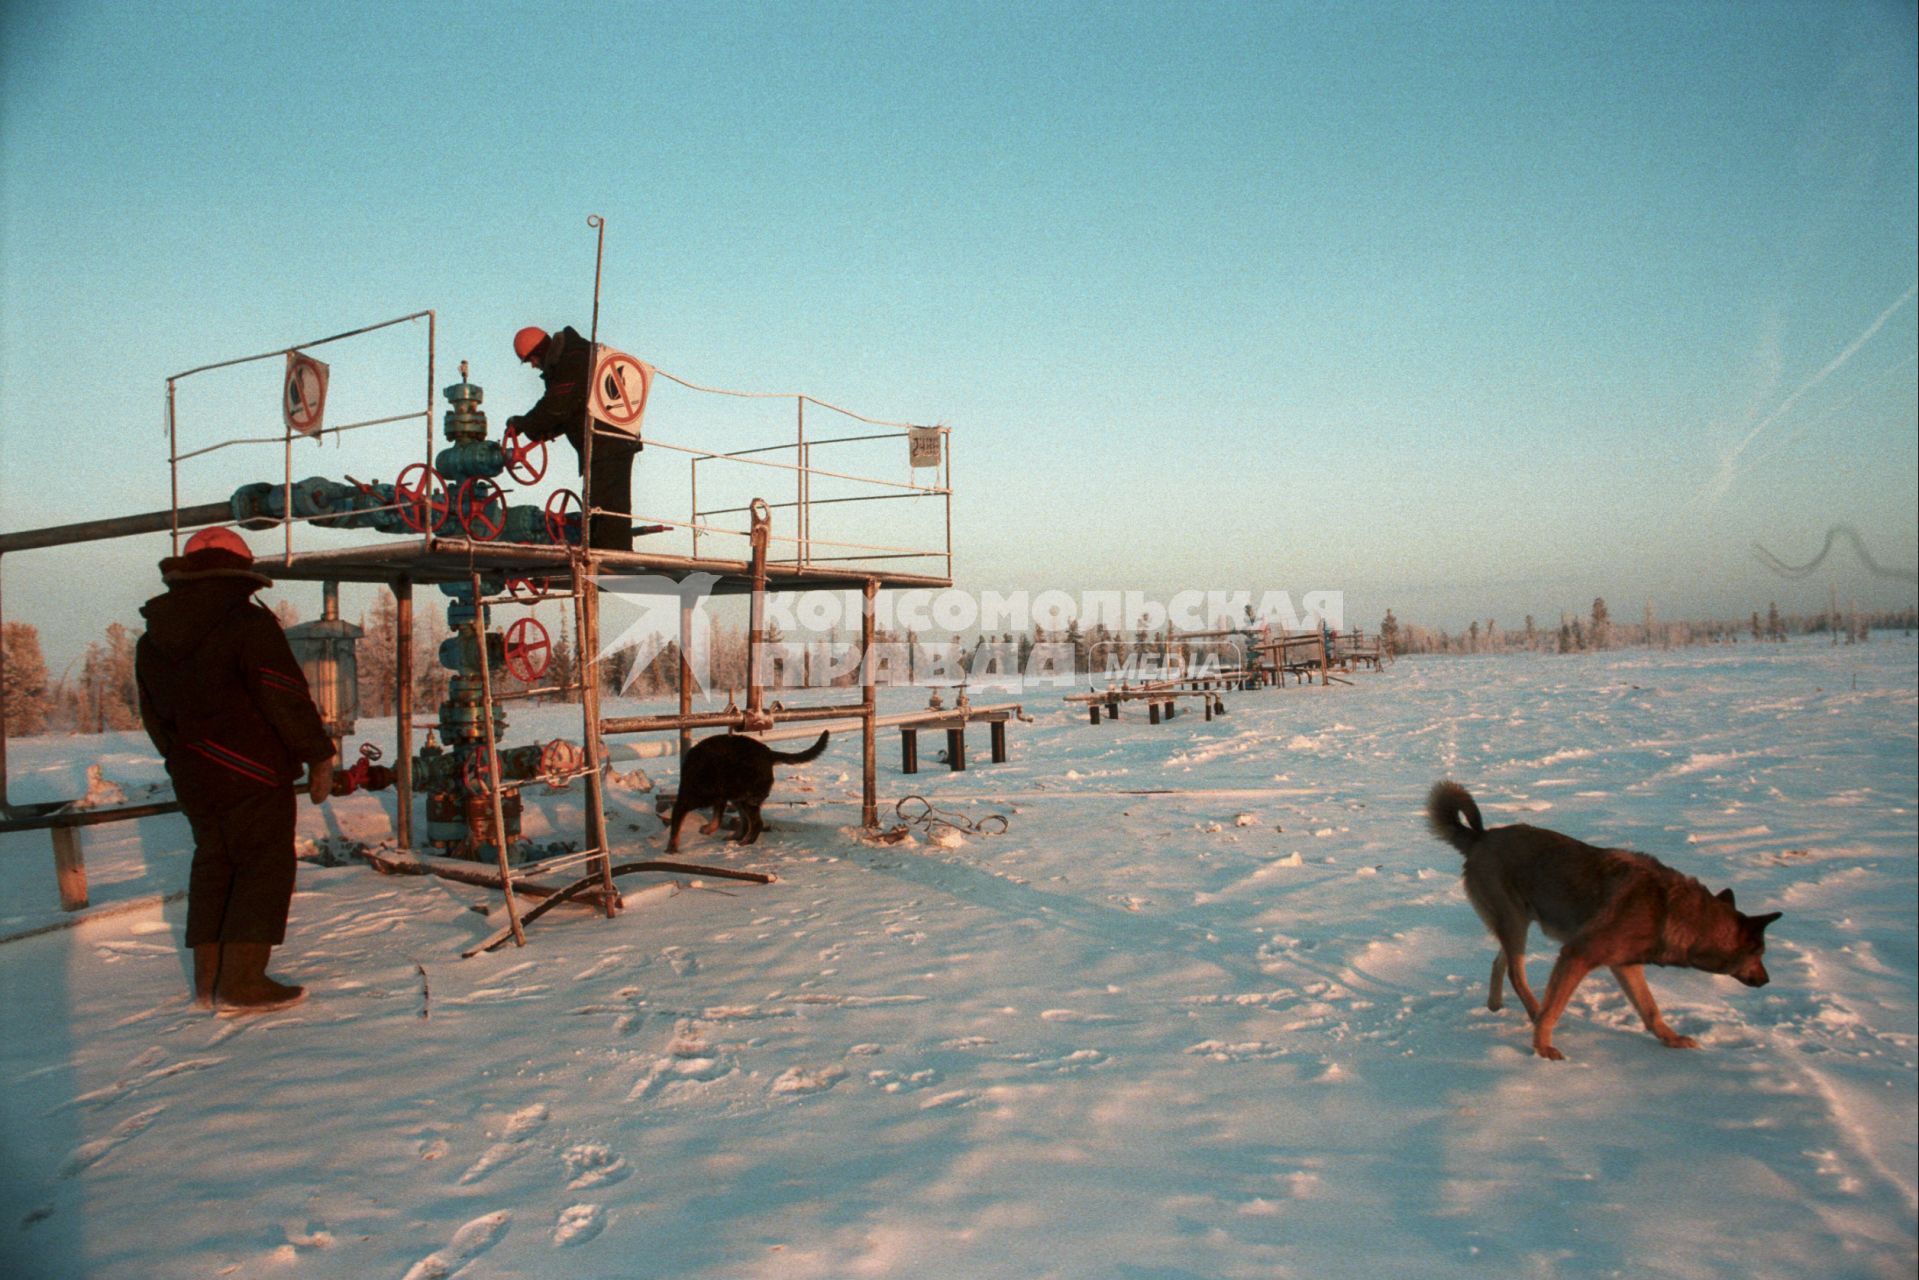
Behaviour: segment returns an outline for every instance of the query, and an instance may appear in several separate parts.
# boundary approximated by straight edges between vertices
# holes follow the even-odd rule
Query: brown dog
[[[1501,1008],[1503,980],[1508,977],[1534,1023],[1533,1047],[1540,1056],[1556,1060],[1565,1056],[1551,1044],[1552,1030],[1580,982],[1596,967],[1608,966],[1645,1026],[1668,1047],[1696,1048],[1696,1041],[1673,1031],[1663,1020],[1641,971],[1644,964],[1683,966],[1731,976],[1755,988],[1770,981],[1763,963],[1764,929],[1782,913],[1750,917],[1736,910],[1730,888],[1714,895],[1700,883],[1639,852],[1597,848],[1556,832],[1520,823],[1486,830],[1471,794],[1454,782],[1442,781],[1429,794],[1427,813],[1433,832],[1464,855],[1463,881],[1469,900],[1500,946],[1492,966],[1488,1008]],[[1562,946],[1542,1002],[1534,998],[1524,973],[1524,944],[1532,921]]]

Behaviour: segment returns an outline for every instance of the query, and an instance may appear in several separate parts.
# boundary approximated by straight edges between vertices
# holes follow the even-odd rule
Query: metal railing
[[[434,454],[435,365],[436,313],[428,309],[269,352],[205,364],[167,377],[166,404],[170,501],[175,517],[170,527],[173,555],[180,552],[180,463],[239,445],[281,444],[283,453],[283,474],[281,480],[282,512],[276,521],[283,529],[282,564],[290,567],[295,559],[292,538],[294,524],[333,516],[298,516],[294,512],[293,445],[296,438],[318,439],[377,426],[420,419],[425,425],[423,460],[430,468]],[[197,375],[311,351],[324,346],[425,318],[426,322],[426,399],[422,411],[387,415],[331,427],[322,427],[311,433],[297,432],[289,424],[279,436],[235,437],[182,453],[179,446],[178,388],[182,382]],[[397,501],[388,506],[363,510],[397,509],[403,504]]]
[[[952,577],[951,460],[951,429],[941,426],[922,428],[907,426],[891,431],[808,440],[805,431],[805,404],[825,404],[806,396],[796,396],[796,438],[789,442],[727,452],[691,450],[650,440],[647,444],[691,453],[691,514],[685,526],[692,531],[694,555],[698,559],[701,536],[747,538],[747,528],[712,523],[713,519],[748,514],[751,504],[700,507],[699,482],[701,464],[734,464],[788,472],[793,476],[794,498],[766,504],[769,509],[794,512],[794,534],[773,534],[771,540],[790,549],[791,554],[769,557],[775,563],[789,563],[801,568],[819,564],[850,564],[884,560],[928,560],[940,562],[944,578]],[[943,537],[938,547],[901,546],[818,536],[814,530],[815,509],[902,499],[913,500],[937,499],[942,505]],[[814,449],[888,441],[908,449],[914,430],[936,430],[940,449],[935,483],[923,484],[813,465]],[[837,480],[875,491],[815,498],[811,488],[816,478]],[[757,455],[791,452],[794,461],[770,459]],[[815,548],[858,554],[818,555]]]

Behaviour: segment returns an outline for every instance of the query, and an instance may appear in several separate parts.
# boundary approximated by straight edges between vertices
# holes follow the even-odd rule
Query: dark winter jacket
[[[563,435],[583,457],[583,426],[590,388],[591,343],[569,325],[551,336],[540,359],[540,371],[545,387],[544,395],[526,414],[508,420],[507,427],[517,427],[522,435],[535,440],[550,440]],[[593,442],[595,461],[629,463],[633,453],[640,448],[639,442],[601,421]]]
[[[301,670],[274,615],[250,599],[258,584],[233,577],[178,582],[141,608],[148,627],[135,649],[141,716],[152,741],[164,757],[179,799],[191,809],[222,805],[291,783],[304,765],[325,762],[334,752]]]

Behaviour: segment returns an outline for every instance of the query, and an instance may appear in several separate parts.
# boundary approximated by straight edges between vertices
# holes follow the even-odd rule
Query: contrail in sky
[[[1740,457],[1761,433],[1791,410],[1801,398],[1849,361],[1894,315],[1911,302],[1919,292],[1919,282],[1915,282],[1894,302],[1885,309],[1855,340],[1753,427],[1725,459],[1708,496],[1709,504],[1723,495],[1735,477]]]

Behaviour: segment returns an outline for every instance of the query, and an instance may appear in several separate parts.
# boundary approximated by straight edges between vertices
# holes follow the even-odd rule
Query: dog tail
[[[1428,797],[1426,813],[1433,833],[1440,839],[1450,844],[1462,854],[1466,854],[1484,833],[1481,816],[1475,801],[1463,786],[1449,780],[1436,783]]]
[[[801,751],[784,753],[776,751],[771,752],[773,759],[782,763],[795,764],[808,762],[820,756],[826,748],[830,735],[829,731],[822,731],[815,743]]]

